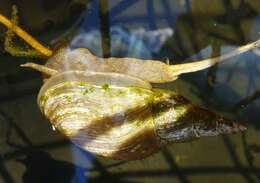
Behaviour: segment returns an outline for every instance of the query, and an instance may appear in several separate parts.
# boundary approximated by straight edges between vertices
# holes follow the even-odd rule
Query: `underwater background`
[[[257,49],[243,54],[203,71],[182,75],[179,79],[171,83],[156,85],[155,87],[166,88],[177,92],[187,98],[195,104],[227,116],[232,119],[243,122],[248,128],[247,132],[241,134],[204,138],[193,142],[174,144],[169,145],[158,153],[142,160],[126,162],[113,160],[96,156],[77,147],[71,143],[60,134],[52,129],[51,125],[40,112],[37,105],[37,94],[42,84],[42,76],[37,72],[27,69],[21,68],[20,64],[30,61],[43,64],[45,60],[29,58],[14,57],[4,51],[4,39],[6,28],[0,24],[0,183],[32,183],[51,182],[74,183],[97,182],[145,182],[216,183],[220,182],[255,183],[260,182],[260,49]],[[53,48],[66,45],[71,48],[86,47],[99,57],[132,57],[146,59],[158,59],[171,64],[184,63],[224,54],[242,45],[260,38],[260,0],[114,0],[9,0],[0,0],[0,12],[7,17],[11,17],[11,7],[14,3],[18,9],[19,25],[43,43]],[[20,46],[25,45],[18,39]]]

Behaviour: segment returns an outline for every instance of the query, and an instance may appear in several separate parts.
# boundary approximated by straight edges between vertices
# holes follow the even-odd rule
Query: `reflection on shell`
[[[226,133],[238,132],[244,130],[244,128],[216,114],[194,106],[182,96],[170,91],[151,88],[150,84],[137,78],[116,73],[105,73],[78,71],[66,71],[50,78],[42,87],[38,97],[38,103],[42,111],[56,129],[68,137],[76,144],[82,148],[96,154],[116,159],[131,160],[140,159],[144,158],[157,151],[164,145],[171,142],[180,142],[193,140],[201,136],[213,136]]]
[[[67,136],[76,144],[94,153],[111,157],[116,156],[121,159],[126,159],[122,156],[137,158],[135,154],[137,154],[139,159],[141,153],[144,157],[153,152],[155,148],[145,147],[153,143],[156,147],[157,141],[154,130],[153,121],[151,113],[151,107],[153,92],[145,88],[131,86],[127,87],[118,85],[109,85],[106,83],[100,83],[100,85],[96,85],[81,81],[70,81],[62,82],[60,81],[53,86],[46,90],[42,89],[39,96],[39,105],[42,111],[49,119],[54,127]],[[45,84],[49,86],[48,82],[53,82],[50,80]],[[147,145],[141,142],[147,141]]]

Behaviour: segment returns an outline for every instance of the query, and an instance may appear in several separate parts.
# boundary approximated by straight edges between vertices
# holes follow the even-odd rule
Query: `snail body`
[[[115,159],[130,160],[142,159],[160,150],[162,146],[172,142],[180,142],[193,140],[201,136],[213,136],[224,133],[229,133],[241,131],[242,127],[213,113],[194,106],[183,97],[171,91],[159,89],[153,89],[149,83],[141,79],[123,74],[86,71],[64,71],[53,76],[45,82],[40,91],[38,97],[38,103],[41,110],[45,116],[49,119],[53,126],[63,134],[71,139],[72,142],[84,149],[99,155]]]
[[[101,58],[97,57],[91,53],[88,49],[84,48],[78,48],[73,50],[66,48],[62,48],[56,52],[53,56],[48,59],[46,63],[46,67],[51,68],[59,72],[62,72],[71,70],[92,71],[99,72],[103,72],[107,73],[108,72],[119,73],[136,77],[151,83],[163,83],[172,81],[177,79],[178,75],[178,72],[175,72],[176,68],[160,61],[148,60],[143,60],[132,58],[117,58],[113,57],[107,58]]]

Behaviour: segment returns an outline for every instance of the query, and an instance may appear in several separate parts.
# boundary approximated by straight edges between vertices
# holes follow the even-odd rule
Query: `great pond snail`
[[[198,71],[210,67],[218,62],[226,60],[231,57],[252,49],[259,47],[260,40],[241,47],[223,56],[209,59],[192,63],[173,65],[168,65],[159,61],[149,60],[142,60],[130,58],[109,58],[105,59],[94,56],[88,49],[82,48],[72,50],[68,49],[62,49],[53,54],[52,51],[44,47],[34,39],[27,39],[29,35],[25,32],[21,33],[16,30],[21,30],[18,26],[13,24],[6,18],[0,14],[0,21],[10,29],[21,37],[33,47],[43,54],[50,57],[45,66],[32,63],[23,64],[24,67],[30,67],[42,72],[47,76],[41,89],[38,95],[38,104],[42,112],[55,128],[70,139],[74,143],[82,148],[95,154],[115,159],[130,160],[135,160],[144,158],[158,151],[166,144],[177,142],[186,142],[204,136],[213,136],[244,131],[245,127],[217,114],[193,105],[187,100],[173,91],[152,88],[151,83],[160,83],[172,81],[178,78],[180,74]]]
[[[39,93],[38,98],[38,103],[42,112],[50,121],[55,128],[63,134],[71,139],[72,142],[84,149],[96,154],[116,159],[129,160],[142,159],[161,149],[162,146],[172,142],[183,142],[198,138],[201,136],[214,136],[219,134],[237,132],[246,129],[242,126],[234,123],[227,119],[206,110],[194,106],[183,97],[171,91],[159,89],[153,89],[150,83],[133,75],[111,72],[111,66],[106,68],[106,63],[112,63],[108,60],[96,61],[103,64],[90,64],[90,67],[85,66],[94,61],[88,56],[83,53],[91,54],[85,50],[79,49],[77,50],[63,50],[60,56],[55,56],[48,60],[46,66],[58,72],[46,80]],[[149,72],[153,72],[153,64],[146,67],[141,60],[143,72],[146,72],[145,78],[152,81],[160,77],[149,76]],[[73,64],[65,65],[73,58]],[[136,72],[130,69],[123,72]],[[62,59],[64,64],[60,64]],[[120,62],[119,59],[114,62]],[[88,64],[82,64],[86,61]],[[61,56],[64,58],[57,58]],[[24,66],[31,66],[27,64]],[[92,66],[96,68],[91,69]]]

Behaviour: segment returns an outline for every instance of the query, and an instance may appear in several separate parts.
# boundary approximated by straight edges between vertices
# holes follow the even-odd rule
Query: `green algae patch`
[[[72,97],[71,96],[67,96],[65,97],[68,103],[71,103],[72,101]]]
[[[109,90],[109,86],[106,82],[106,84],[103,84],[102,87],[103,90],[108,91]]]

